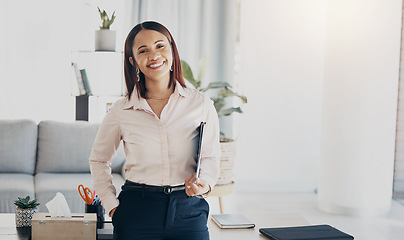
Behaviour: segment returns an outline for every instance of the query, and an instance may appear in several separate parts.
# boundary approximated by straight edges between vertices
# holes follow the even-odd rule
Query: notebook
[[[321,239],[324,240],[328,239],[339,240],[349,240],[354,239],[354,237],[339,230],[331,226],[327,225],[313,225],[309,226],[293,227],[271,228],[260,228],[259,232],[268,238],[272,240],[317,240]]]
[[[225,229],[231,229],[250,228],[254,228],[255,224],[248,219],[243,215],[239,214],[220,214],[216,215],[212,215],[212,219],[220,228]]]

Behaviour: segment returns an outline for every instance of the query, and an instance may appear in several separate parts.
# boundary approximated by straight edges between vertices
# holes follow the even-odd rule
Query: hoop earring
[[[171,65],[170,69],[171,73],[173,71],[172,67],[174,66]]]
[[[136,67],[136,73],[138,83],[140,80],[139,74],[140,72],[139,68]]]

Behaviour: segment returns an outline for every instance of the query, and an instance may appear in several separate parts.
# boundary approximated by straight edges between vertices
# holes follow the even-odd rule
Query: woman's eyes
[[[160,44],[155,47],[158,49],[160,49],[165,47],[165,45],[161,44]],[[146,53],[147,51],[147,49],[143,49],[139,51],[139,54]]]

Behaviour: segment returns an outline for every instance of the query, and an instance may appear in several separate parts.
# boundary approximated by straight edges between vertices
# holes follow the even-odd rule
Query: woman
[[[187,88],[184,81],[177,47],[168,29],[156,22],[144,22],[135,26],[129,33],[125,42],[125,60],[124,65],[126,86],[128,93],[124,99],[117,101],[103,120],[94,143],[90,159],[90,166],[95,190],[100,197],[104,207],[112,218],[114,229],[114,239],[171,239],[204,240],[209,239],[207,224],[209,206],[203,197],[208,194],[218,179],[220,150],[218,117],[212,102],[206,95],[194,89]],[[116,198],[116,190],[113,185],[110,167],[111,161],[122,139],[126,155],[125,175],[126,181],[118,198]],[[198,140],[198,127],[201,122],[206,122],[202,144],[200,173],[195,182],[196,155]]]

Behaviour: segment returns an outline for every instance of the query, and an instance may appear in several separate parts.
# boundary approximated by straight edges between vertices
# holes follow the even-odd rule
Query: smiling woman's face
[[[134,58],[133,64],[139,68],[141,72],[145,75],[146,81],[152,80],[155,81],[159,81],[164,80],[168,82],[170,78],[170,69],[172,65],[173,59],[171,45],[165,35],[153,30],[149,30],[143,29],[138,33],[134,39],[134,42],[132,50]]]

